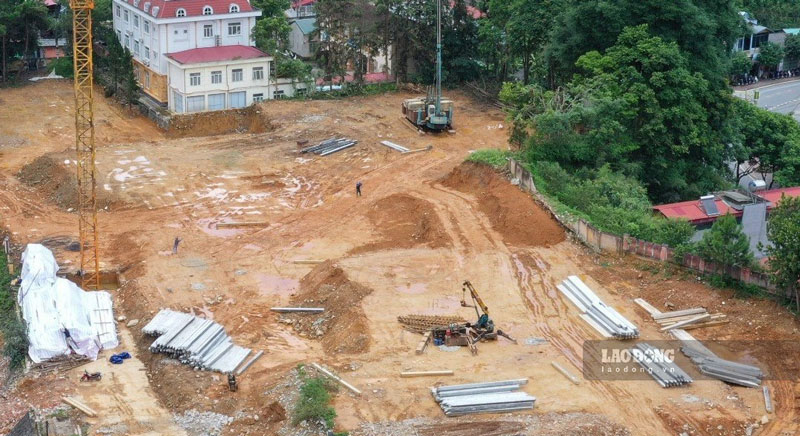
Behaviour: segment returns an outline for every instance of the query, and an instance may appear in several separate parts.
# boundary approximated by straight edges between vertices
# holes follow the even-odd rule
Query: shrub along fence
[[[583,243],[596,251],[618,255],[629,253],[663,262],[673,262],[701,274],[714,274],[731,278],[746,284],[757,286],[776,296],[787,298],[794,297],[790,293],[779,290],[769,280],[769,275],[744,268],[720,265],[705,261],[697,255],[689,254],[685,255],[683,259],[677,259],[672,248],[663,244],[658,244],[642,240],[626,235],[617,235],[601,231],[585,220],[580,218],[567,217],[557,214],[543,195],[536,189],[532,175],[522,164],[513,159],[509,159],[507,168],[522,189],[532,194],[545,209],[564,227],[570,231]]]

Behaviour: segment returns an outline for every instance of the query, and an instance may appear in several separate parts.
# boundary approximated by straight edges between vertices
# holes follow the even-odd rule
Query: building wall
[[[167,97],[168,83],[167,76],[159,73],[151,68],[134,59],[134,67],[135,71],[138,71],[137,76],[139,79],[141,89],[146,93],[161,103],[167,103]],[[149,81],[145,79],[145,74],[149,74]]]
[[[310,35],[306,35],[302,32],[297,24],[294,21],[291,25],[291,31],[289,36],[290,48],[292,52],[303,58],[309,58],[312,54],[310,50]]]

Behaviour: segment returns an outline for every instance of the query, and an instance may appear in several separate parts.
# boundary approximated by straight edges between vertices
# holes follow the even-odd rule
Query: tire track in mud
[[[550,266],[539,256],[529,251],[522,253],[511,253],[511,260],[517,271],[517,278],[523,301],[534,314],[536,325],[544,337],[564,355],[568,361],[583,372],[582,345],[585,340],[592,338],[587,332],[581,319],[570,315],[562,301],[556,288],[556,283],[550,274]],[[585,380],[597,394],[615,403],[624,403],[630,401],[643,404],[645,399],[637,400],[636,396],[624,389],[602,381]],[[627,408],[625,425],[630,425],[628,420],[633,419],[637,422],[652,422],[654,417],[650,411],[637,410],[633,408]]]

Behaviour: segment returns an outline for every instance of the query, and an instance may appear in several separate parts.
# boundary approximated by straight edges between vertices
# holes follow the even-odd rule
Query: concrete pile
[[[639,343],[633,347],[631,351],[634,358],[645,371],[664,388],[685,385],[693,381],[690,376],[686,373],[673,361],[667,358],[663,352],[646,343]]]
[[[301,153],[313,153],[321,156],[325,156],[345,149],[357,144],[356,140],[345,138],[330,138],[319,143],[319,144],[312,146],[300,150]]]
[[[711,377],[733,384],[749,387],[756,387],[760,386],[764,375],[760,368],[723,359],[709,352],[702,352],[696,348],[685,346],[680,349],[697,365],[700,372]]]
[[[435,399],[440,405],[446,416],[456,416],[479,413],[499,413],[533,408],[536,398],[524,392],[518,392],[521,386],[527,383],[527,379],[519,379],[503,381],[444,386],[430,389]]]
[[[215,322],[188,314],[167,309],[163,309],[142,329],[145,334],[158,337],[150,346],[150,352],[167,354],[197,369],[216,371],[223,373],[232,373],[247,357],[251,353],[250,349],[235,345],[222,326]]]
[[[557,286],[561,293],[571,301],[582,313],[581,317],[606,337],[614,337],[620,339],[638,338],[639,334],[638,328],[611,307],[607,305],[583,282],[576,276],[570,276]]]
[[[390,148],[400,152],[401,153],[406,153],[410,151],[408,148],[392,142],[384,140],[384,141],[379,142],[383,145]]]

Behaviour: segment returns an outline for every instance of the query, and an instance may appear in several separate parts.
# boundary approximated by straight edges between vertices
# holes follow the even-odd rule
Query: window
[[[125,38],[125,42],[124,47],[130,49],[130,39],[129,35],[126,35]]]
[[[184,111],[184,105],[183,96],[179,93],[178,92],[173,90],[173,104],[175,112],[179,113],[183,113]]]
[[[150,73],[149,71],[145,71],[144,78],[145,76],[145,88],[150,88]]]
[[[269,73],[270,77],[276,77],[275,67],[275,63],[273,62],[268,62]]]
[[[277,90],[273,92],[273,99],[281,99],[285,97],[285,94],[283,90]]]
[[[139,17],[138,15],[134,15],[133,18],[134,27],[139,27]]]
[[[185,17],[186,15],[186,10],[182,8],[180,8],[176,10],[176,17]]]
[[[139,53],[140,45],[138,40],[135,40],[134,43],[134,52],[136,56],[139,56]]]
[[[153,66],[158,66],[158,53],[154,52],[151,52],[152,58],[153,59],[152,62]]]
[[[239,82],[243,80],[243,70],[241,69],[233,69],[232,72],[232,76],[231,81],[234,82]]]
[[[144,5],[143,9],[145,13],[149,12],[151,4],[150,2],[146,2]]]
[[[306,95],[307,91],[307,89],[305,88],[299,88],[295,91],[295,95],[298,96],[302,96]]]
[[[240,11],[239,6],[235,4],[231,4],[229,7],[229,13],[237,13]]]
[[[187,112],[194,112],[203,111],[205,108],[205,96],[194,96],[192,97],[187,97]]]
[[[214,36],[213,29],[213,25],[204,25],[203,28],[203,34],[205,38],[210,38]]]
[[[193,86],[199,86],[201,82],[200,73],[190,73],[190,85]]]
[[[141,0],[134,0],[134,7],[137,7],[138,8],[140,1]]]
[[[204,6],[203,11],[203,15],[211,15],[213,14],[213,10],[212,7],[208,6]]]
[[[129,13],[126,9],[124,12],[124,19],[127,23],[129,20]]]
[[[264,100],[263,93],[255,93],[257,94],[253,94],[253,102],[260,102]]]
[[[236,35],[240,35],[241,33],[241,23],[237,22],[233,23],[228,23],[228,35],[231,36]]]
[[[143,27],[144,25],[144,32],[149,34],[150,30],[150,26],[149,21],[144,20]]]
[[[240,108],[245,107],[246,98],[246,94],[245,90],[240,92],[233,92],[229,94],[230,100],[230,108]]]
[[[118,4],[115,8],[116,16],[119,17],[121,16],[121,9]]]
[[[120,30],[117,30],[117,35],[118,41],[122,42],[122,35]]]
[[[255,67],[253,68],[253,72],[252,79],[255,80],[263,80],[264,76],[263,67]]]
[[[219,94],[208,94],[208,110],[220,110],[225,109],[225,96],[224,92]]]
[[[222,82],[222,72],[220,71],[212,71],[211,74],[211,83],[214,84],[221,84]]]
[[[149,48],[145,46],[144,49],[144,58],[149,60],[150,56],[150,50]]]

